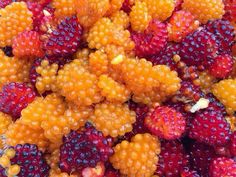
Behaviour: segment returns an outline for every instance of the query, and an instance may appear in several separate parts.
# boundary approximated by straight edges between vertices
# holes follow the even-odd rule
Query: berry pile
[[[0,177],[171,177],[236,177],[236,0],[0,0]]]

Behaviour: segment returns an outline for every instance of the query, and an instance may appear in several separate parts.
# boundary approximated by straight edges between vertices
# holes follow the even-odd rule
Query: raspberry
[[[42,43],[40,40],[40,36],[37,32],[33,31],[25,31],[16,36],[13,41],[13,52],[14,56],[19,57],[41,57],[45,54],[44,53],[41,47]]]
[[[157,156],[160,152],[160,142],[156,138],[151,135],[147,133],[145,134],[138,134],[134,136],[131,140],[131,142],[126,141],[122,141],[121,143],[116,145],[114,148],[114,152],[115,152],[113,156],[111,156],[110,161],[115,169],[119,169],[121,173],[121,174],[126,175],[129,177],[133,176],[140,177],[148,177],[152,175],[155,171],[156,169],[156,165],[158,161],[158,156]]]
[[[133,30],[137,32],[142,32],[148,27],[149,23],[150,22],[152,17],[148,14],[148,10],[147,5],[145,2],[136,2],[134,6],[133,6],[129,15],[130,19],[130,21],[132,29]]]
[[[12,45],[12,42],[13,38],[17,36],[17,35],[25,30],[31,30],[33,21],[32,20],[32,14],[27,7],[26,3],[22,2],[13,2],[5,8],[4,9],[0,9],[0,25],[1,23],[0,30],[0,46],[3,47]]]
[[[226,108],[228,114],[233,114],[234,111],[236,111],[236,102],[234,101],[236,98],[236,89],[235,91],[236,84],[236,80],[232,79],[226,79],[228,80],[223,80],[218,83],[217,83],[213,85],[212,93],[219,99],[221,103],[223,103]]]
[[[180,138],[183,133],[185,130],[186,126],[186,122],[184,118],[181,113],[172,108],[164,106],[157,106],[145,119],[145,124],[148,128],[153,134],[158,136],[162,138],[170,140]]]
[[[208,110],[216,112],[217,111],[221,113],[225,116],[227,115],[226,110],[224,106],[212,93],[208,93],[206,96],[206,98],[209,100],[209,104],[208,107],[204,110]]]
[[[71,16],[73,17],[68,17],[63,20],[62,21],[57,27],[57,29],[52,31],[52,32],[44,45],[44,49],[46,50],[46,54],[52,56],[65,56],[70,55],[76,52],[80,44],[82,33],[82,28],[78,22],[76,16]]]
[[[21,145],[19,144],[14,147],[15,153],[16,151],[15,157],[11,159],[11,165],[16,164],[20,166],[20,173],[16,176],[23,177],[28,176],[32,176],[47,177],[49,174],[49,167],[45,160],[41,151],[39,150],[38,149],[36,145],[32,144],[27,144]]]
[[[79,106],[88,106],[101,101],[102,97],[99,92],[99,89],[97,85],[98,81],[98,79],[95,75],[88,72],[81,64],[79,60],[74,60],[74,61],[70,63],[65,65],[63,69],[59,70],[57,78],[57,86],[60,91],[61,94],[66,97],[67,100],[73,102]]]
[[[173,0],[141,0],[147,4],[149,13],[151,14],[153,19],[157,19],[161,21],[165,21],[167,18],[171,16],[173,11],[174,11],[175,5],[175,1]]]
[[[61,19],[66,17],[71,16],[76,14],[77,7],[76,3],[78,2],[75,0],[66,0],[68,1],[60,0],[53,0],[52,3],[52,7],[55,8],[55,17]]]
[[[33,89],[26,84],[24,83],[16,83],[12,82],[14,83],[10,83],[3,86],[2,91],[1,93],[0,91],[0,111],[11,115],[14,119],[14,120],[20,117],[21,116],[21,112],[25,107],[26,109],[27,105],[31,103],[34,99],[36,95],[36,94]]]
[[[101,74],[106,74],[108,71],[108,65],[109,63],[107,55],[102,50],[98,50],[95,52],[90,54],[89,57],[89,68],[92,73],[98,76],[103,75]]]
[[[64,114],[66,107],[65,109],[65,104],[62,98],[56,94],[54,93],[49,95],[44,98],[40,97],[36,97],[34,101],[27,106],[23,111],[22,109],[22,115],[20,119],[22,122],[22,123],[31,127],[34,129],[41,129],[41,123],[50,119],[50,117],[54,117],[52,116],[58,117]]]
[[[112,14],[112,16],[110,17],[112,21],[114,24],[119,26],[120,24],[124,29],[128,28],[130,20],[128,15],[123,11],[117,11],[116,13]]]
[[[185,151],[183,146],[180,141],[176,140],[177,141],[167,141],[161,142],[161,152],[159,156],[159,160],[158,162],[157,169],[156,173],[160,176],[164,176],[173,177],[178,176],[182,170],[182,169],[188,165],[188,157]]]
[[[203,92],[207,93],[211,92],[212,86],[217,81],[216,78],[211,75],[207,72],[203,71],[205,72],[200,72],[199,75],[200,87]]]
[[[236,156],[236,132],[235,130],[231,136],[229,148],[232,155],[232,156]]]
[[[85,126],[85,129],[80,132],[73,131],[63,139],[63,144],[60,148],[60,161],[59,166],[61,170],[68,173],[68,174],[72,174],[76,172],[79,173],[83,169],[87,167],[94,167],[96,166],[98,162],[103,162],[107,161],[109,157],[113,152],[113,151],[109,144],[108,140],[104,137],[102,133],[96,130],[91,124],[87,123]]]
[[[195,115],[195,119],[192,121],[189,134],[190,137],[195,139],[201,142],[204,142],[211,145],[223,145],[227,143],[229,141],[230,137],[230,127],[228,123],[221,112],[216,111],[205,110],[207,111],[200,112]]]
[[[130,91],[123,85],[117,82],[110,77],[106,75],[102,75],[99,77],[98,86],[101,90],[101,95],[105,97],[107,101],[114,102],[123,103],[127,101],[129,99],[130,95]]]
[[[9,126],[12,122],[12,118],[8,115],[4,113],[0,112],[0,135],[4,134],[7,130]]]
[[[234,62],[233,57],[227,54],[221,54],[223,55],[218,55],[210,65],[209,69],[209,73],[213,76],[217,78],[224,78],[228,76],[229,76],[229,75],[232,71],[233,70],[233,66]]]
[[[77,1],[77,17],[82,26],[86,29],[87,29],[94,25],[99,19],[105,15],[109,8],[111,2],[108,0],[81,0]]]
[[[229,52],[229,54],[232,50],[233,45],[234,43],[234,39],[235,35],[234,28],[230,23],[229,21],[221,20],[216,20],[214,21],[209,21],[205,26],[206,30],[214,34],[215,34],[217,41],[219,45],[219,50],[222,52]]]
[[[168,36],[170,41],[179,42],[185,37],[189,34],[194,31],[199,27],[199,23],[191,13],[183,10],[179,10],[181,11],[174,12],[174,13],[170,19],[169,23],[168,24]]]
[[[190,155],[192,163],[193,168],[202,176],[208,176],[209,166],[213,158],[217,156],[216,155],[214,148],[205,144],[200,143],[196,142],[194,143],[192,143],[190,147]]]
[[[12,0],[4,0],[0,2],[0,9],[3,8],[4,8],[8,5],[12,3]]]
[[[200,176],[196,171],[192,170],[191,170],[187,167],[186,169],[185,167],[183,171],[182,169],[182,171],[180,175],[182,176],[180,177],[200,177]]]
[[[139,33],[133,32],[131,37],[135,43],[135,52],[137,56],[141,57],[153,55],[157,54],[164,48],[167,43],[168,34],[167,31],[167,25],[158,21],[159,20],[152,20],[149,24],[147,28],[143,33]]]
[[[229,176],[236,176],[236,162],[232,159],[225,157],[219,157],[215,159],[214,159],[211,164],[210,167],[210,171],[209,169],[210,176],[214,177]]]
[[[123,135],[128,132],[132,131],[132,125],[135,121],[135,112],[129,110],[128,105],[124,104],[124,105],[116,103],[102,103],[95,106],[95,108],[94,115],[90,117],[91,120],[99,131],[102,131],[105,136],[117,137],[119,135]],[[114,124],[116,126],[111,126]]]
[[[225,18],[231,21],[235,19],[236,17],[236,9],[235,11],[236,7],[236,1],[234,0],[224,0],[226,14],[225,12],[224,16]]]
[[[34,144],[38,146],[40,150],[44,151],[47,148],[48,144],[48,140],[45,138],[43,129],[40,129],[36,130],[26,124],[25,126],[21,120],[17,120],[15,123],[11,124],[6,132],[6,143],[11,146],[17,146],[15,145],[20,144],[29,143]]]
[[[194,1],[190,0],[184,0],[183,4],[182,5],[183,10],[185,10],[191,12],[201,23],[205,23],[204,24],[208,22],[208,20],[221,19],[225,12],[224,11],[224,5],[222,1],[223,0],[214,1],[216,0],[198,0]]]
[[[182,46],[180,52],[180,56],[183,61],[188,65],[194,65],[198,66],[203,64],[203,62],[206,63],[211,59],[216,56],[218,50],[218,46],[216,41],[216,37],[211,33],[204,30],[198,30],[193,33],[189,34],[186,38],[184,38],[182,42]]]

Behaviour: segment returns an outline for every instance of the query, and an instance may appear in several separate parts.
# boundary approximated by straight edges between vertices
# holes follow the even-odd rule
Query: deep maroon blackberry
[[[32,144],[28,144],[20,145],[21,144],[14,146],[14,150],[16,151],[15,157],[11,159],[11,165],[16,164],[20,166],[20,173],[16,176],[21,177],[44,177],[48,177],[49,175],[49,170],[50,168],[43,156],[43,154],[40,150],[39,151],[37,146]]]
[[[20,117],[21,115],[21,111],[28,106],[28,104],[32,102],[34,99],[36,95],[35,91],[29,86],[25,83],[11,83],[4,85],[1,92],[0,93],[0,111],[1,111],[7,114],[10,114],[14,120]]]
[[[215,35],[205,30],[197,30],[189,35],[185,38],[183,39],[181,48],[180,53],[181,59],[188,65],[194,65],[198,66],[204,64],[202,63],[206,63],[217,55],[218,49],[218,47]]]
[[[185,151],[183,146],[180,141],[176,140],[177,141],[167,141],[161,142],[161,152],[159,156],[159,160],[158,162],[156,174],[157,174],[160,176],[173,177],[180,176],[180,172],[184,169],[184,167],[188,166],[188,156]]]
[[[13,57],[13,54],[12,49],[13,51],[12,47],[8,46],[7,46],[3,48],[2,49],[6,56],[11,57]]]
[[[46,42],[44,46],[45,51],[46,49],[46,54],[50,56],[67,56],[72,54],[76,52],[80,45],[81,41],[82,32],[83,32],[81,25],[79,24],[76,16],[72,16],[74,17],[68,17],[63,20],[57,27],[57,29],[53,31]]]
[[[179,54],[180,44],[176,43],[169,43],[165,49],[161,50],[161,51],[158,55],[154,55],[150,57],[147,58],[147,60],[152,62],[154,66],[155,65],[165,65],[169,66],[172,70],[176,70],[177,69],[177,65],[173,58],[175,54],[176,55],[178,55]]]
[[[212,93],[208,93],[206,96],[206,97],[210,102],[207,108],[206,109],[206,110],[213,111],[217,111],[221,112],[225,117],[227,115],[225,107]]]
[[[94,167],[96,166],[98,162],[104,162],[108,160],[108,158],[113,152],[112,148],[111,148],[108,140],[104,137],[102,133],[96,130],[90,123],[86,123],[85,127],[83,128],[81,132],[73,131],[67,136],[63,138],[63,143],[60,148],[60,161],[59,165],[61,170],[70,174],[73,173],[77,172],[78,174],[82,170],[87,167]]]
[[[209,166],[212,159],[216,157],[216,154],[213,147],[210,146],[202,143],[195,142],[191,144],[190,149],[190,156],[192,168],[198,172],[202,177],[208,177]]]
[[[226,20],[222,20],[220,19],[218,20],[210,21],[205,25],[205,29],[210,32],[214,34],[216,37],[220,52],[230,52],[232,51],[232,47],[234,43],[234,36],[235,38],[234,28],[230,23],[230,22]]]

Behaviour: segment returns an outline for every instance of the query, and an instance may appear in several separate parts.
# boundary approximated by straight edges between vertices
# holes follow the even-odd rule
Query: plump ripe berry
[[[153,19],[157,19],[161,21],[165,21],[167,18],[171,16],[173,11],[174,11],[175,5],[175,0],[142,0],[144,3],[145,1],[148,7],[148,11],[151,15]]]
[[[185,130],[186,126],[186,122],[182,114],[174,109],[169,107],[163,106],[158,106],[148,114],[146,118],[145,119],[145,125],[147,126],[151,133],[165,139],[170,140],[176,139],[180,137],[182,137],[181,136]]]
[[[205,26],[206,30],[214,34],[215,34],[217,41],[219,45],[219,50],[222,52],[228,52],[230,53],[232,51],[232,47],[234,43],[234,39],[235,35],[234,28],[230,23],[229,21],[223,20],[215,20],[213,21],[209,21]]]
[[[4,8],[5,9],[0,9],[0,25],[1,23],[0,30],[0,46],[3,47],[12,45],[12,42],[13,38],[17,36],[17,35],[25,30],[31,30],[33,26],[33,22],[32,17],[33,16],[31,12],[27,7],[26,3],[22,2],[13,2],[13,3]]]
[[[232,156],[236,156],[236,131],[234,131],[231,136],[229,148],[230,152]]]
[[[76,14],[77,6],[76,7],[77,0],[66,0],[68,1],[60,0],[53,0],[52,3],[52,7],[55,8],[55,17],[60,19],[71,16]]]
[[[207,111],[200,112],[195,115],[195,119],[192,121],[189,134],[190,137],[199,141],[202,142],[212,145],[223,145],[227,143],[229,141],[230,137],[230,126],[226,120],[221,112],[210,111],[206,110]]]
[[[180,141],[176,140],[177,141],[165,141],[161,142],[161,152],[159,156],[159,160],[158,162],[156,174],[160,176],[164,176],[171,177],[179,176],[182,169],[188,165],[188,157],[184,149],[183,145]]]
[[[146,30],[142,33],[140,33],[132,32],[132,39],[135,43],[135,52],[137,56],[141,57],[153,55],[157,54],[164,48],[167,43],[168,34],[167,31],[167,25],[159,21],[154,19],[149,24]]]
[[[174,12],[174,13],[170,19],[168,25],[168,36],[170,41],[179,42],[185,37],[189,34],[194,31],[199,27],[199,23],[191,13],[187,11],[181,10],[180,11]]]
[[[208,176],[209,168],[210,162],[211,164],[212,159],[216,157],[216,154],[214,148],[205,144],[200,143],[196,142],[195,142],[191,144],[190,149],[190,158],[192,165],[193,169],[197,171],[201,176],[206,177]]]
[[[19,118],[21,115],[21,111],[28,106],[28,104],[32,102],[35,98],[36,94],[34,90],[31,87],[24,83],[16,83],[12,82],[3,86],[2,90],[0,93],[0,111],[9,114],[15,119]]]
[[[118,26],[121,25],[124,29],[128,28],[130,22],[130,18],[129,18],[128,14],[121,10],[113,14],[112,15],[110,18],[112,20],[113,24],[118,25]]]
[[[39,150],[38,149],[36,145],[32,144],[22,144],[24,145],[19,144],[14,147],[14,149],[16,152],[15,157],[11,159],[11,165],[16,164],[20,166],[20,172],[17,176],[21,177],[30,176],[47,177],[49,174],[49,167],[45,160],[43,156],[43,153]]]
[[[234,21],[236,17],[236,1],[234,0],[224,0],[225,10],[226,11],[224,15],[224,18],[230,21]]]
[[[182,169],[180,176],[181,174],[181,177],[200,177],[200,176],[196,171],[192,170],[190,170],[187,166],[186,169],[185,167],[183,171]]]
[[[145,134],[138,134],[134,136],[131,140],[131,142],[125,141],[127,140],[123,141],[115,146],[114,149],[115,152],[113,156],[111,156],[110,161],[115,169],[119,169],[121,173],[121,174],[126,175],[129,177],[135,176],[136,177],[149,177],[154,173],[156,169],[156,165],[158,161],[158,156],[157,156],[160,152],[160,142],[156,138],[151,135],[147,133]]]
[[[34,31],[24,31],[16,36],[13,40],[13,46],[12,44],[13,50],[13,52],[14,56],[19,57],[41,57],[45,54],[44,53],[41,47],[42,47],[42,43],[40,40],[40,34]]]
[[[8,115],[2,112],[0,112],[0,135],[4,134],[7,130],[9,125],[12,123],[12,118]]]
[[[54,93],[52,93],[45,98],[41,97],[36,97],[34,101],[27,106],[23,111],[22,109],[22,115],[20,120],[26,125],[27,125],[33,128],[34,129],[41,129],[41,123],[46,120],[49,120],[52,116],[58,117],[61,115],[63,115],[66,109],[66,106],[64,102],[62,97]]]
[[[218,1],[212,0],[198,0],[194,1],[190,0],[184,0],[183,5],[182,3],[182,8],[187,11],[191,12],[201,23],[206,23],[209,21],[207,20],[221,19],[225,12],[224,11],[224,5],[222,0],[216,0]]]
[[[216,112],[217,111],[221,113],[225,116],[227,115],[225,107],[212,93],[208,93],[206,96],[206,100],[207,99],[210,101],[208,107],[204,110],[212,111]]]
[[[223,55],[219,55],[216,57],[214,59],[210,65],[209,68],[209,73],[213,76],[217,78],[221,78],[222,79],[227,77],[228,76],[229,76],[233,69],[233,66],[234,62],[233,57],[227,54],[221,54]]]
[[[215,35],[214,35],[211,33],[204,30],[198,30],[193,33],[192,33],[185,38],[184,38],[182,42],[182,46],[180,52],[180,56],[183,61],[188,65],[194,65],[198,66],[204,63],[206,63],[217,54],[218,48]]]
[[[236,100],[236,80],[234,79],[226,79],[228,80],[223,80],[218,83],[217,83],[213,85],[212,93],[219,99],[221,103],[223,103],[226,108],[228,114],[233,114],[235,110],[236,112],[236,102],[233,100]]]
[[[40,150],[44,151],[47,147],[49,143],[45,136],[44,137],[44,133],[43,129],[34,130],[31,126],[25,125],[24,124],[21,120],[17,120],[17,121],[9,126],[7,131],[6,132],[6,143],[11,146],[15,146],[18,144],[22,144],[27,143],[34,144],[38,146]]]
[[[8,83],[11,82],[27,82],[28,80],[29,72],[29,68],[31,64],[32,63],[27,60],[23,60],[13,57],[7,57],[0,49],[0,71],[1,69],[0,76],[0,87],[1,89],[3,85]]]
[[[214,159],[211,164],[210,167],[209,171],[209,175],[212,177],[216,177],[229,176],[236,176],[236,162],[232,159],[225,157],[219,157],[215,159]]]
[[[148,27],[149,23],[150,22],[152,18],[151,15],[148,14],[148,10],[147,5],[145,2],[141,2],[139,1],[137,2],[136,2],[134,6],[133,6],[129,15],[130,19],[130,21],[132,29],[133,30],[137,32],[142,32]]]
[[[199,77],[200,85],[199,85],[201,89],[204,93],[208,93],[211,92],[212,87],[215,82],[216,84],[216,80],[217,81],[215,77],[209,74],[208,72],[204,71],[199,73]]]
[[[106,14],[107,15],[113,14],[114,13],[121,9],[121,8],[123,4],[124,0],[110,0],[110,5],[108,10]]]
[[[46,50],[46,54],[52,56],[65,56],[70,55],[76,52],[80,44],[82,33],[83,32],[82,28],[78,22],[76,16],[71,16],[73,17],[68,17],[63,20],[62,21],[57,27],[57,29],[53,30],[49,37],[46,41],[44,45],[44,49]]]
[[[125,102],[130,98],[130,92],[124,85],[117,82],[110,77],[106,75],[102,75],[99,77],[98,86],[101,90],[101,95],[105,97],[107,101],[112,102],[124,103]]]
[[[61,170],[68,173],[69,174],[77,173],[81,172],[84,168],[89,167],[94,167],[96,166],[98,162],[103,162],[107,161],[110,155],[112,155],[113,151],[108,141],[103,135],[102,133],[98,131],[89,123],[85,124],[85,129],[80,132],[73,131],[63,139],[63,144],[60,148],[60,161],[59,166]]]
[[[98,130],[103,132],[104,135],[107,136],[109,135],[113,137],[117,137],[119,135],[121,136],[128,132],[132,131],[132,125],[136,120],[135,116],[135,112],[129,110],[128,105],[124,104],[125,105],[113,103],[103,103],[95,106],[95,108],[94,115],[90,118],[93,123]]]
[[[97,85],[98,79],[96,75],[92,74],[84,68],[79,60],[74,60],[74,61],[70,63],[65,65],[61,70],[59,70],[57,78],[57,86],[60,91],[61,94],[66,97],[66,99],[73,102],[79,106],[88,106],[101,101],[102,97],[99,92],[99,89]]]
[[[86,29],[88,29],[102,17],[104,16],[110,7],[110,1],[108,0],[80,0],[78,1],[77,2],[77,17],[82,26]]]
[[[3,8],[4,8],[8,5],[12,3],[12,0],[2,0],[0,3],[0,9]]]

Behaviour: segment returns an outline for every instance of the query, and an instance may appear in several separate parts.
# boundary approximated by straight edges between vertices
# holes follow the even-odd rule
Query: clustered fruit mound
[[[236,177],[236,58],[236,0],[0,0],[0,176],[39,177],[163,177]]]

